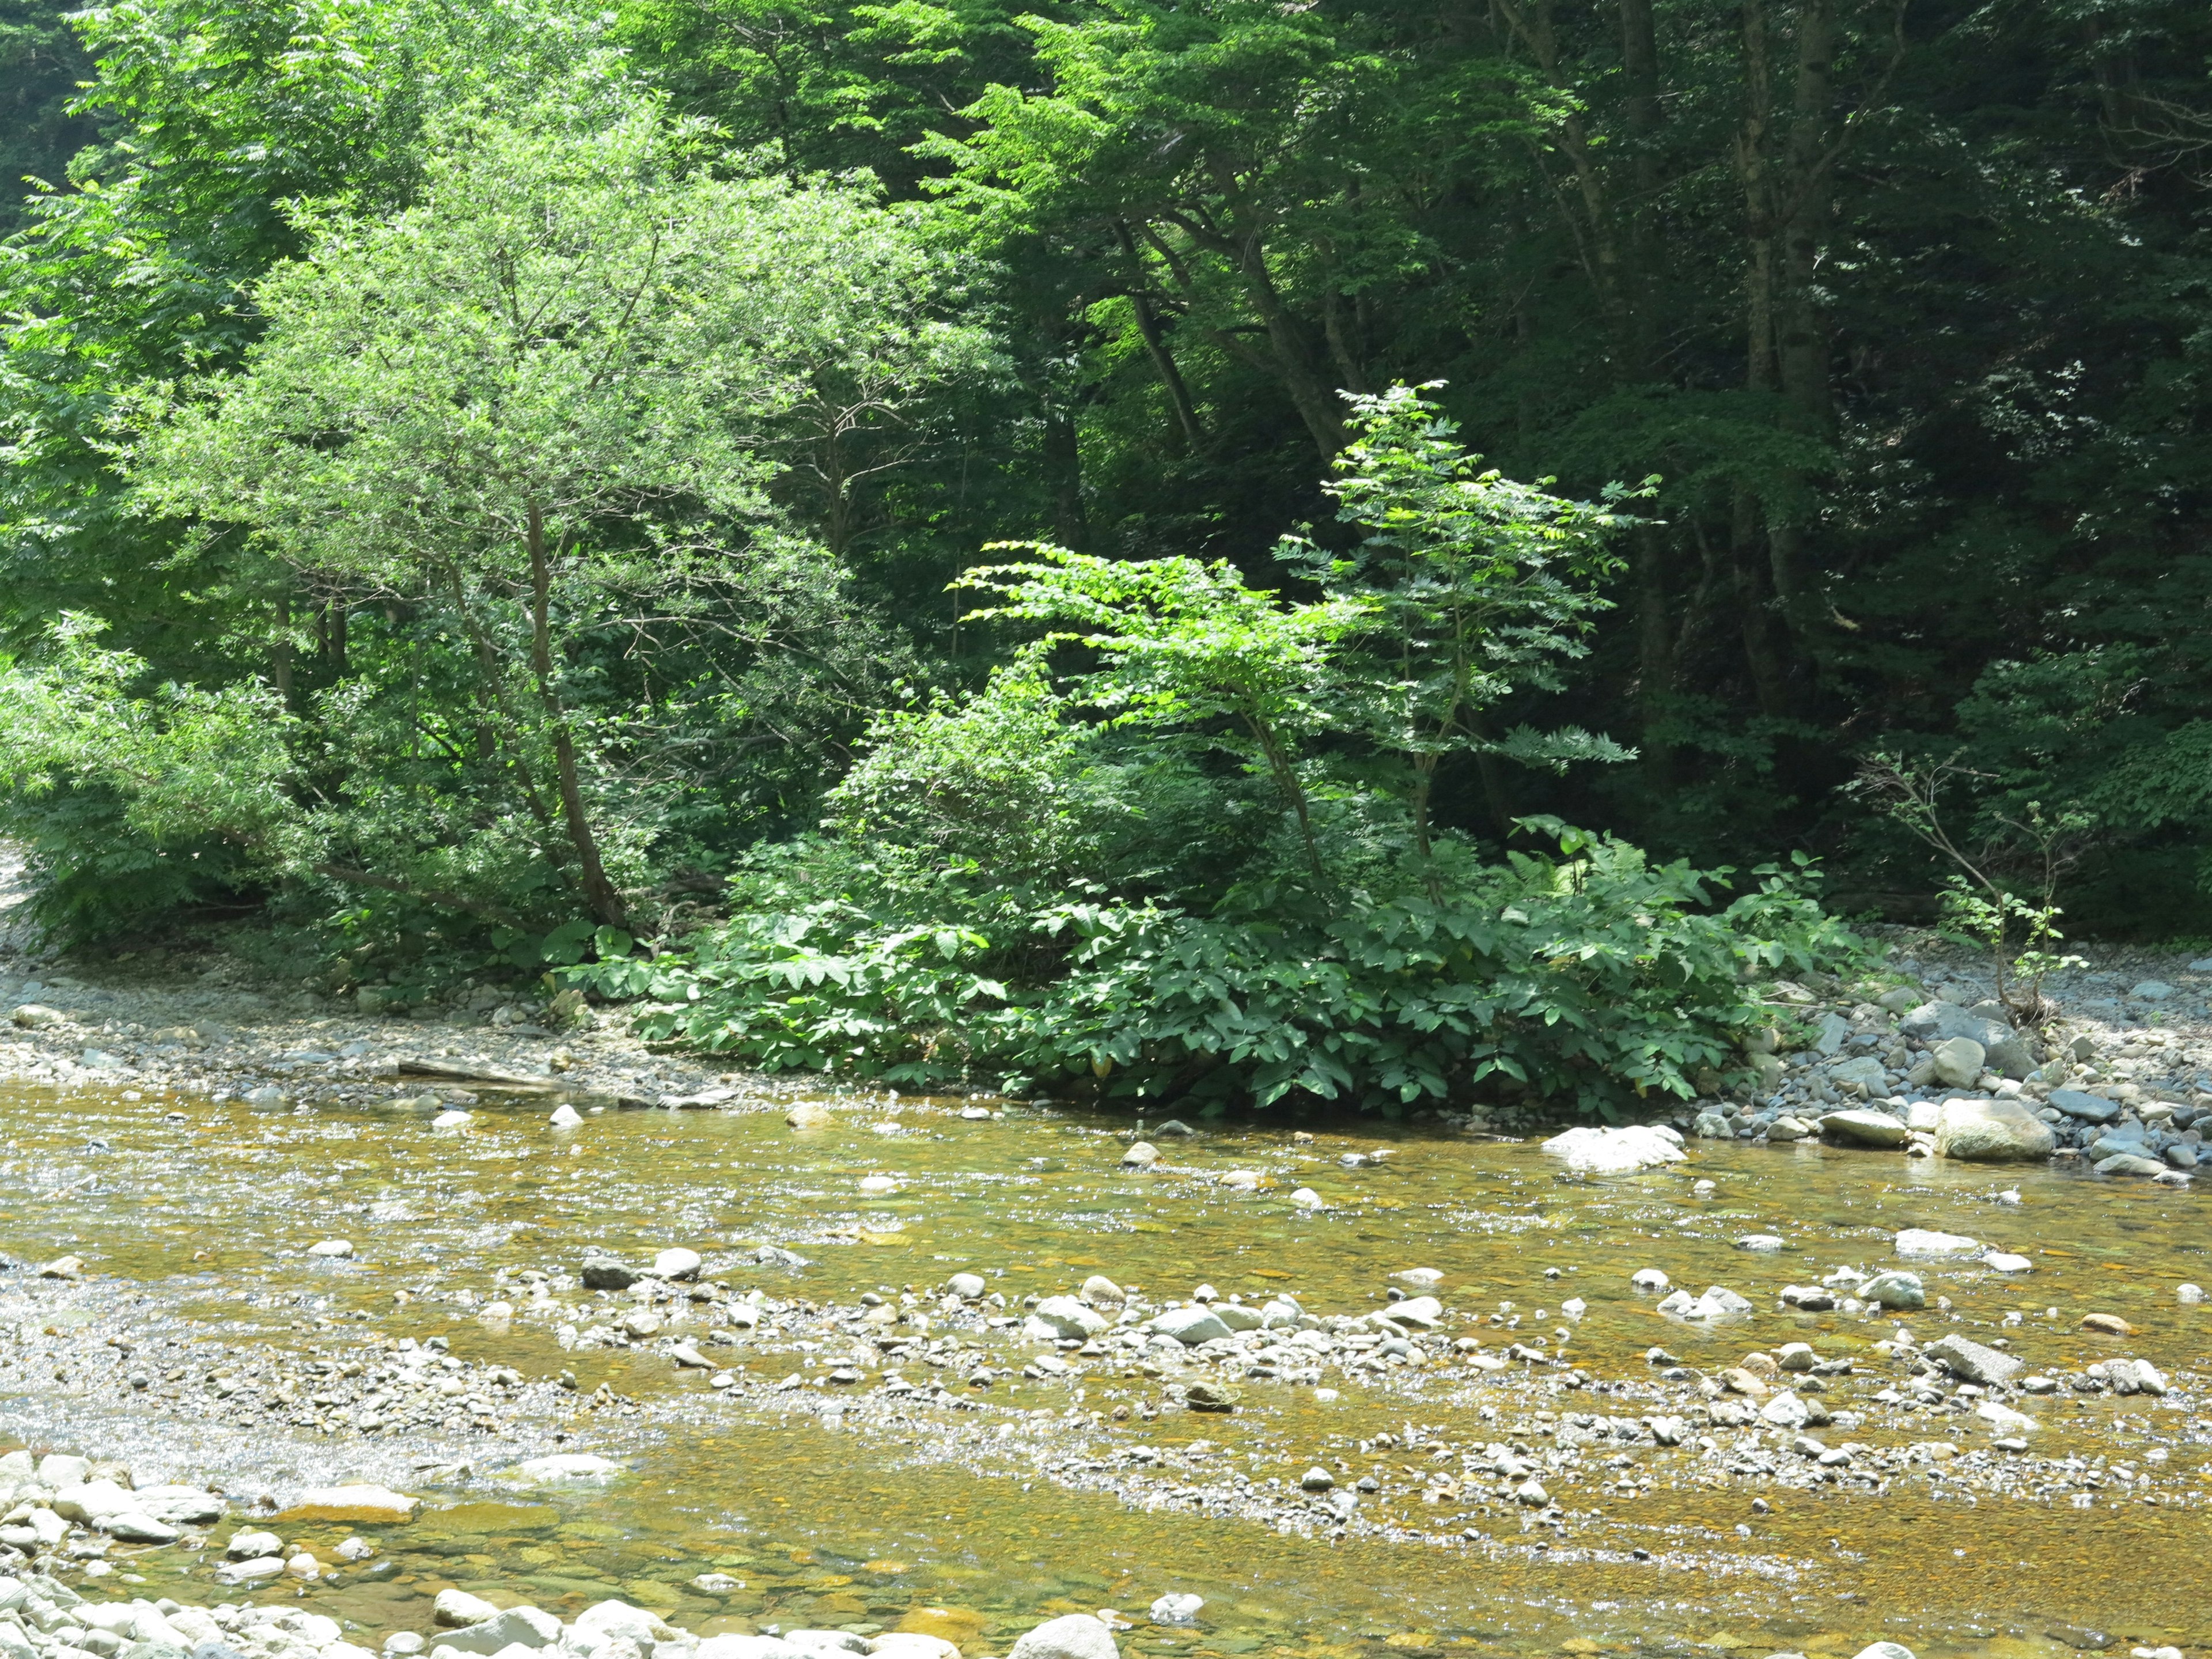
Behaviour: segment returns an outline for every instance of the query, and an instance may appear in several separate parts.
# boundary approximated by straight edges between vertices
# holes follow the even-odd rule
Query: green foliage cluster
[[[605,940],[575,979],[603,994],[654,1000],[641,1028],[767,1067],[883,1078],[908,1086],[1063,1087],[1103,1080],[1113,1097],[1211,1107],[1298,1097],[1391,1109],[1505,1090],[1610,1116],[1639,1099],[1688,1097],[1698,1073],[1729,1068],[1744,1031],[1764,1019],[1752,979],[1763,970],[1820,967],[1853,947],[1792,873],[1762,868],[1751,891],[1719,903],[1727,873],[1655,866],[1632,846],[1541,819],[1522,826],[1558,846],[1557,858],[1514,852],[1499,866],[1427,817],[1438,756],[1469,747],[1580,758],[1602,748],[1579,732],[1485,738],[1481,718],[1517,686],[1577,650],[1621,516],[1506,483],[1459,448],[1434,405],[1401,387],[1356,403],[1333,492],[1361,550],[1319,569],[1318,598],[1291,601],[1191,559],[1111,562],[1048,547],[962,579],[998,601],[977,616],[1042,626],[977,695],[886,720],[831,799],[828,833],[753,859],[737,884],[737,917],[688,951],[635,957]]]

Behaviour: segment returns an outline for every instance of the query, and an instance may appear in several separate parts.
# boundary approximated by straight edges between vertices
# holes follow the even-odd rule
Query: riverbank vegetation
[[[1861,772],[1941,779],[1928,808],[2003,896],[2111,932],[2206,932],[2206,271],[2212,24],[2195,8],[1877,4],[1399,7],[814,5],[767,0],[635,0],[605,15],[550,4],[145,1],[75,13],[21,5],[0,40],[21,72],[0,137],[11,174],[0,258],[0,831],[32,849],[45,927],[78,944],[251,911],[313,943],[321,992],[544,970],[649,1006],[651,1027],[761,1066],[1031,1086],[1083,1075],[1145,1098],[1413,1100],[1510,1087],[1605,1111],[1736,1063],[1751,970],[1838,966],[1852,945],[1830,912],[1923,919],[1950,870]],[[2065,824],[2064,867],[2021,825]]]

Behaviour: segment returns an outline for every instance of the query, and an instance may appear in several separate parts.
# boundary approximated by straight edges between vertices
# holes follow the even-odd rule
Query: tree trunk
[[[1087,517],[1083,499],[1079,432],[1071,410],[1048,393],[1044,435],[1045,458],[1054,502],[1054,535],[1060,544],[1072,550],[1083,551],[1088,544]]]
[[[573,736],[553,678],[550,611],[550,569],[540,507],[533,502],[526,510],[526,541],[531,568],[532,665],[555,751],[559,796],[587,905],[595,918],[608,926],[626,927],[628,919],[623,900],[606,873],[582,799]]]
[[[1170,400],[1185,441],[1194,453],[1202,452],[1206,439],[1190,392],[1162,332],[1151,295],[1145,264],[1126,222],[1116,221],[1116,232],[1131,267],[1133,286],[1130,296],[1140,337]]]

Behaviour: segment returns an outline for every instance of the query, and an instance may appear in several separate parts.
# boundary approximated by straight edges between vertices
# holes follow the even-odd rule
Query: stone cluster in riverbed
[[[1889,983],[1774,982],[1766,992],[1778,1024],[1747,1056],[1754,1080],[1729,1097],[1701,1102],[1680,1125],[1702,1139],[1732,1138],[1778,1145],[1817,1138],[1847,1146],[1984,1162],[2075,1160],[2100,1173],[2186,1183],[2212,1131],[2212,1035],[2204,1024],[2212,958],[2151,978],[2141,969],[2072,972],[2045,987],[2063,1012],[2037,1030],[2020,1030],[1972,969],[1931,967],[1905,957]]]
[[[0,1655],[8,1659],[377,1659],[338,1620],[295,1606],[224,1602],[203,1608],[174,1600],[96,1600],[49,1576],[0,1577]],[[937,1635],[899,1631],[866,1638],[839,1629],[797,1629],[776,1634],[696,1634],[647,1610],[610,1598],[566,1621],[527,1603],[502,1607],[458,1589],[447,1589],[434,1601],[435,1629],[388,1635],[380,1650],[390,1659],[847,1659],[847,1656],[878,1656],[879,1659],[961,1659],[960,1649]],[[1118,1659],[1111,1627],[1103,1618],[1078,1614],[1050,1620],[1019,1638],[1011,1651],[1016,1659]]]
[[[842,1304],[667,1279],[599,1256],[574,1270],[506,1275],[514,1299],[469,1304],[496,1320],[539,1328],[571,1352],[599,1346],[662,1370],[635,1401],[459,1360],[432,1342],[384,1337],[302,1355],[163,1336],[108,1354],[104,1383],[151,1407],[246,1425],[273,1421],[378,1446],[492,1437],[514,1447],[471,1454],[480,1476],[529,1480],[621,1478],[624,1466],[587,1450],[547,1456],[564,1439],[616,1450],[623,1423],[639,1413],[726,1410],[729,1401],[908,1444],[916,1457],[1114,1493],[1132,1506],[1190,1510],[1288,1529],[1457,1541],[1537,1526],[1566,1533],[1618,1504],[1672,1492],[1888,1491],[1899,1480],[2050,1504],[2205,1504],[2198,1467],[2171,1456],[2212,1443],[2212,1423],[2197,1416],[2196,1383],[2107,1346],[2057,1364],[2069,1334],[2010,1312],[1993,1327],[1928,1303],[1922,1267],[1837,1268],[1820,1283],[1674,1293],[1656,1271],[1638,1274],[1636,1289],[1688,1323],[1722,1327],[1823,1310],[1861,1325],[1820,1332],[1693,1367],[1656,1349],[1626,1368],[1575,1359],[1583,1308],[1463,1310],[1427,1269],[1407,1270],[1389,1304],[1363,1314],[1317,1314],[1287,1295],[1255,1305],[1210,1293],[1151,1301],[1097,1276],[1061,1294],[1008,1299],[980,1273]],[[1265,1409],[1273,1389],[1353,1389],[1404,1407],[1403,1433],[1289,1443]],[[91,1333],[30,1322],[7,1370],[33,1382],[82,1364]],[[1243,1461],[1206,1440],[1163,1447],[1141,1438],[1163,1417],[1188,1425],[1237,1412]],[[1904,1233],[1896,1246],[1907,1258],[1954,1255],[1975,1241]],[[17,1527],[63,1521],[55,1495],[24,1492]],[[653,1264],[690,1272],[694,1255],[674,1246]],[[433,1481],[467,1477],[428,1458],[415,1463]],[[26,1553],[64,1550],[59,1536],[21,1546]],[[88,1297],[98,1285],[54,1285],[52,1293]],[[2085,1321],[2105,1343],[2124,1325]],[[612,1289],[583,1290],[585,1271]]]

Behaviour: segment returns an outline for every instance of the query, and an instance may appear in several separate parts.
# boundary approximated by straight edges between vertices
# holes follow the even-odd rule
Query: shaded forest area
[[[720,1002],[695,1039],[793,1063],[935,1066],[938,1031],[1070,972],[1069,939],[1225,927],[1237,961],[1390,958],[1399,928],[1505,914],[1529,890],[1600,908],[1466,962],[1465,1043],[1313,1073],[1243,1032],[1282,1086],[1443,1091],[1471,1068],[1678,1075],[1726,1056],[1718,1048],[1534,1055],[1496,1042],[1499,977],[1620,924],[1702,926],[1768,878],[1700,876],[1815,854],[1833,910],[1929,920],[1948,866],[1863,779],[1882,757],[1980,868],[2039,898],[2051,869],[2071,928],[2164,937],[2212,933],[2212,678],[2206,488],[2212,483],[2212,14],[2180,0],[1492,0],[1486,5],[1075,0],[1034,14],[981,1],[633,0],[603,15],[524,0],[434,9],[407,0],[160,0],[71,12],[9,0],[0,161],[30,183],[3,209],[0,816],[39,860],[42,917],[64,937],[106,938],[211,904],[266,904],[358,963],[395,940],[591,968],[609,995],[714,969],[721,983],[862,986],[830,1013],[775,1004],[774,1039]],[[1771,911],[1668,984],[1703,983],[1731,949],[1817,957],[1827,923]],[[1002,1044],[1015,1070],[1103,1064],[1111,1039],[1082,1023]],[[1188,1091],[1228,1039],[1109,1024]],[[1097,1009],[1160,1006],[1158,963],[1085,992]],[[917,989],[912,939],[968,977]],[[1221,963],[1185,932],[1167,957]]]

